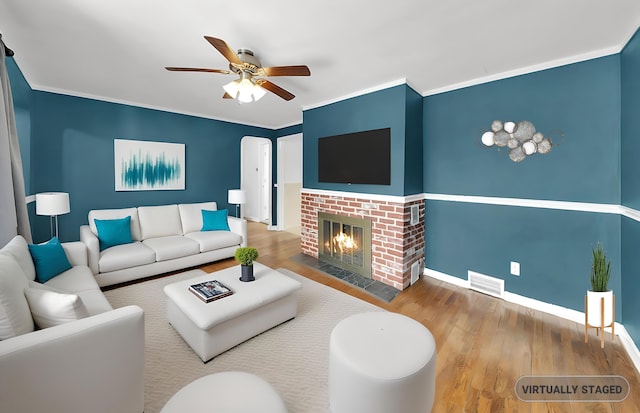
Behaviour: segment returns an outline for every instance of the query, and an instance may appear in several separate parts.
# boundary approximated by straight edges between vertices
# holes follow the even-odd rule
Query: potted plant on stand
[[[253,269],[254,271],[253,263],[258,257],[258,252],[256,248],[250,247],[240,247],[236,249],[235,255],[235,259],[241,264],[241,274],[240,281],[247,282],[254,281],[255,279]]]
[[[612,290],[608,290],[608,284],[611,272],[611,263],[599,242],[597,248],[592,249],[592,265],[590,277],[591,289],[587,291],[587,295],[585,298],[585,343],[588,339],[588,327],[595,327],[597,334],[602,328],[601,347],[604,348],[604,327],[612,327],[612,338],[614,334],[614,296]]]

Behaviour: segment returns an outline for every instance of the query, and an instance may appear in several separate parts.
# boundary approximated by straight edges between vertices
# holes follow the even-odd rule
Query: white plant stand
[[[614,338],[615,314],[615,295],[611,294],[611,312],[606,311],[605,306],[605,297],[599,297],[600,304],[599,307],[599,322],[597,326],[589,322],[589,300],[587,295],[585,295],[585,343],[588,343],[588,332],[589,328],[596,328],[596,335],[600,335],[601,341],[601,348],[604,348],[605,328],[611,327],[611,333],[612,339]],[[601,335],[600,333],[600,329],[602,329]],[[605,322],[609,323],[605,325]]]

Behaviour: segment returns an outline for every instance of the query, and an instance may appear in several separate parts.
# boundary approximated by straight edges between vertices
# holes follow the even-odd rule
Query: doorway
[[[278,229],[294,233],[299,235],[301,228],[301,199],[302,177],[302,146],[303,142],[301,133],[287,136],[277,139],[278,162],[277,183],[277,214]]]
[[[246,203],[241,206],[241,217],[252,221],[261,222],[271,226],[272,198],[272,144],[271,139],[247,136],[241,139],[241,188],[246,192]]]

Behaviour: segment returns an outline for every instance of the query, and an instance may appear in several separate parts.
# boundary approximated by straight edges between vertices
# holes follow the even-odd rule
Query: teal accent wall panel
[[[621,94],[622,108],[621,112],[622,132],[621,168],[622,172],[622,204],[640,211],[640,162],[638,161],[640,152],[640,36],[640,29],[625,47],[621,54]]]
[[[612,274],[610,286],[616,293],[621,291],[620,217],[615,214],[605,214],[534,208],[502,206],[427,200],[426,205],[426,267],[467,280],[467,270],[474,271],[505,280],[505,289],[510,292],[579,311],[584,311],[584,297],[590,286],[589,280],[593,248],[600,241],[612,262]],[[521,276],[510,276],[510,261],[520,262]],[[616,317],[619,322],[623,315],[620,300],[616,304]]]
[[[406,94],[405,150],[404,173],[404,195],[409,195],[422,193],[423,181],[423,176],[422,172],[423,168],[423,145],[422,116],[423,98],[418,93],[408,86],[405,86]]]
[[[621,287],[615,294],[620,297],[622,304],[622,321],[627,331],[637,345],[635,346],[640,346],[640,261],[638,258],[638,247],[640,244],[640,223],[623,216],[622,221],[621,241],[622,247],[622,264],[623,262]]]
[[[278,129],[275,132],[275,137],[277,138],[291,135],[303,132],[302,124],[296,124],[298,125],[294,125]]]
[[[25,192],[28,196],[31,192],[31,176],[30,172],[31,150],[31,142],[30,138],[31,134],[30,103],[30,88],[24,77],[12,58],[6,58],[5,61],[9,78],[12,95],[17,130],[23,167],[23,171],[25,184]]]
[[[5,58],[5,60],[11,88],[13,101],[15,106],[24,109],[28,108],[30,104],[30,97],[31,89],[19,68],[12,57]]]
[[[636,210],[640,210],[640,163],[637,158],[640,151],[640,94],[640,31],[639,29],[621,52],[621,119],[622,130],[621,139],[621,172],[622,204]],[[621,233],[623,271],[622,276],[622,298],[623,324],[637,346],[640,347],[640,255],[637,251],[640,244],[640,222],[623,217]]]
[[[303,111],[303,186],[307,188],[366,193],[392,195],[404,195],[404,180],[406,104],[406,85],[400,85],[309,110]],[[355,132],[378,129],[391,127],[391,185],[377,185],[324,183],[318,182],[318,161],[317,142],[319,138]]]
[[[33,192],[64,191],[70,193],[71,213],[59,217],[61,240],[75,240],[79,238],[79,226],[87,223],[87,212],[92,209],[112,208],[216,200],[220,208],[228,208],[226,190],[240,186],[240,140],[246,135],[272,138],[273,130],[118,104],[45,92],[33,92],[31,112],[32,170]],[[185,190],[143,191],[116,192],[114,180],[114,139],[144,140],[185,144]],[[49,237],[48,218],[35,216],[33,223],[34,241],[42,241]]]
[[[426,97],[424,101],[424,192],[433,193],[559,200],[618,204],[620,200],[620,61],[618,55],[614,55]],[[509,160],[507,148],[485,147],[480,140],[481,134],[490,129],[493,120],[531,121],[538,130],[551,137],[556,145],[549,154],[532,156],[519,163]],[[559,130],[567,136],[560,139]]]

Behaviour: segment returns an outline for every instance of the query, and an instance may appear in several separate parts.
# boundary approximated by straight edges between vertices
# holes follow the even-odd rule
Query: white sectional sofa
[[[217,202],[205,202],[203,203],[177,204],[154,206],[143,206],[130,208],[93,210],[88,213],[88,225],[83,225],[80,229],[80,239],[87,247],[89,265],[99,285],[103,287],[190,267],[234,256],[235,251],[238,247],[247,245],[246,220],[228,216],[227,221],[229,230],[211,230],[203,231],[203,211],[217,211]],[[111,220],[120,219],[130,217],[131,242],[100,250],[100,242],[95,220]]]
[[[71,267],[43,283],[36,282],[36,270],[27,243],[23,237],[17,236],[0,250],[0,411],[15,413],[47,412],[52,413],[86,412],[99,413],[141,413],[144,408],[144,313],[137,305],[113,309],[99,288],[93,274],[87,265],[86,247],[81,242],[63,243],[62,247]],[[60,303],[69,298],[82,309],[82,315],[68,320],[68,310],[64,313],[65,321],[59,324],[40,329],[43,317],[50,321],[54,316],[44,315],[43,308],[50,306],[52,313],[59,314]]]

